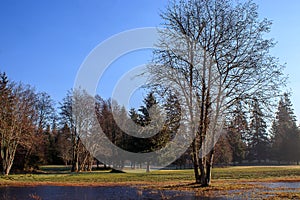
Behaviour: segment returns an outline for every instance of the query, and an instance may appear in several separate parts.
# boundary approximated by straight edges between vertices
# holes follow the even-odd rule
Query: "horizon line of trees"
[[[93,156],[96,152],[90,152],[83,143],[77,127],[80,121],[75,121],[72,112],[72,106],[75,97],[86,101],[91,97],[83,91],[69,91],[60,104],[59,109],[55,109],[55,104],[50,95],[44,92],[36,92],[31,86],[10,81],[5,73],[0,73],[0,139],[1,155],[0,160],[2,173],[8,175],[11,171],[37,169],[40,165],[51,164],[60,164],[71,165],[74,172],[92,170],[92,165],[97,162]],[[236,101],[234,108],[227,116],[223,134],[215,146],[215,157],[214,164],[224,165],[260,162],[275,161],[279,164],[299,164],[300,158],[300,132],[289,96],[286,92],[280,99],[275,116],[268,116],[259,100],[255,98],[247,105],[240,101]],[[111,142],[121,148],[133,152],[151,152],[163,147],[174,138],[180,123],[180,105],[176,96],[170,92],[165,102],[159,102],[154,92],[150,92],[144,99],[144,105],[137,109],[133,108],[128,111],[124,106],[120,106],[117,102],[102,99],[98,94],[94,99],[95,103],[94,111],[97,117],[97,122]],[[114,118],[113,111],[125,124],[130,120],[143,128],[141,134],[151,131],[149,125],[154,120],[152,116],[159,116],[163,113],[167,114],[161,130],[155,135],[148,138],[140,138],[129,135],[120,128]],[[192,164],[192,147],[172,164],[178,167]],[[121,155],[113,155],[120,161],[106,161],[111,167],[123,169],[125,161]],[[131,167],[134,168],[142,164],[147,165],[146,170],[150,172],[150,165],[159,164],[146,161],[131,160]],[[150,115],[150,108],[154,107],[155,114]],[[270,127],[267,126],[269,119],[273,119]],[[111,154],[115,152],[106,152]]]
[[[300,128],[297,124],[296,117],[293,110],[291,101],[288,93],[284,93],[280,99],[274,116],[268,116],[257,99],[254,99],[249,108],[248,111],[243,109],[243,105],[239,103],[236,105],[231,119],[227,125],[227,132],[219,142],[217,145],[218,152],[233,152],[228,154],[216,156],[216,162],[227,164],[258,164],[262,163],[267,164],[299,164],[300,158]]]

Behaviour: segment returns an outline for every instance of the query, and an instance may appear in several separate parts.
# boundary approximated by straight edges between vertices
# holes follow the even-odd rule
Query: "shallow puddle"
[[[279,194],[281,193],[290,194],[300,194],[300,182],[251,182],[248,184],[253,184],[259,186],[256,188],[244,190],[231,190],[227,191],[225,195],[227,199],[262,199],[276,197],[280,198]],[[261,186],[263,187],[258,187]]]
[[[75,200],[105,199],[103,200],[126,199],[177,199],[179,200],[184,199],[188,200],[205,199],[201,197],[196,197],[194,192],[188,192],[165,190],[155,190],[141,189],[134,187],[123,186],[105,187],[82,187],[76,186],[72,187],[68,186],[46,186],[24,187],[0,187],[0,199],[17,199],[28,200],[32,199],[53,200],[66,200],[70,199]],[[217,199],[222,199],[220,198],[214,198]]]
[[[197,196],[195,192],[191,191],[158,190],[152,189],[143,189],[132,186],[111,186],[107,187],[101,186],[96,187],[72,186],[46,186],[14,187],[10,186],[4,187],[0,187],[0,199],[8,199],[12,200],[16,199],[29,200],[35,199],[42,200],[58,200],[62,199],[67,200],[82,200],[99,199],[103,200],[128,199],[176,199],[181,200],[216,199],[244,199],[263,198],[276,196],[276,192],[300,193],[300,182],[258,182],[253,184],[263,186],[251,189],[241,190],[234,190],[224,191],[223,195],[216,191],[215,196],[217,197],[207,197]]]
[[[273,182],[269,183],[263,183],[262,185],[269,188],[285,188],[296,189],[300,189],[300,182]]]

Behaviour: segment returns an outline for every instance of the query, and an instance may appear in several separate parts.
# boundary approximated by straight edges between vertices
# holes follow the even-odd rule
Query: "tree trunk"
[[[72,165],[71,172],[78,172],[79,170],[79,143],[80,141],[78,135],[77,138],[75,136],[74,138],[72,157]]]
[[[15,155],[16,149],[17,149],[17,145],[9,146],[2,145],[6,143],[4,143],[2,142],[1,152],[2,162],[3,171],[3,175],[9,175],[10,171],[12,167]]]
[[[99,169],[99,165],[100,163],[97,159],[96,161],[97,169]]]
[[[11,168],[13,164],[13,159],[12,157],[8,155],[8,157],[4,159],[3,160],[3,174],[5,175],[9,175]]]
[[[201,186],[204,186],[206,174],[205,168],[206,170],[206,160],[205,155],[201,160],[199,167],[200,173],[200,180]]]
[[[80,166],[80,170],[78,171],[86,171],[86,167],[89,155],[88,154],[87,152],[84,158],[81,162]]]
[[[28,169],[29,168],[29,164],[31,163],[29,163],[31,152],[32,154],[32,147],[30,147],[30,149],[26,152],[24,160],[25,160],[24,166],[24,170]]]
[[[201,183],[199,171],[198,168],[199,170],[199,154],[196,152],[198,152],[196,142],[194,139],[192,146],[192,157],[193,163],[194,173],[195,179],[197,184]]]
[[[124,169],[125,165],[125,161],[123,159],[121,162],[121,169]]]
[[[74,163],[75,161],[74,165],[75,169],[74,167],[75,170],[73,171],[78,172],[79,170],[79,153],[77,150],[75,154],[75,158]]]
[[[79,159],[78,154],[76,151],[74,152],[73,153],[71,172],[78,172],[79,168]]]
[[[89,160],[88,168],[89,169],[87,170],[91,172],[93,167],[94,159],[90,154]]]
[[[147,161],[147,165],[146,172],[149,173],[150,171],[150,161]]]
[[[204,187],[210,186],[211,182],[211,176],[213,161],[214,153],[214,149],[212,149],[209,155],[206,166],[206,171],[205,180],[202,184],[203,188]]]
[[[71,163],[72,167],[71,168],[71,172],[75,172],[76,170],[76,139],[74,135],[71,137],[73,137],[72,140],[73,145],[72,146],[72,159]]]
[[[134,160],[132,163],[131,161],[131,169],[136,169],[136,164]]]
[[[13,162],[13,160],[11,160],[10,156],[8,157],[4,160],[3,158],[3,175],[7,176],[8,175],[9,175]]]

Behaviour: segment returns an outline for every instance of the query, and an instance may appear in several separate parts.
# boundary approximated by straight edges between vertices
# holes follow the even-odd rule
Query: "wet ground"
[[[71,186],[41,186],[19,187],[14,187],[10,186],[4,187],[0,187],[0,199],[17,199],[28,200],[33,199],[54,200],[63,199],[67,200],[70,199],[74,200],[95,199],[184,199],[188,200],[201,199],[255,199],[276,197],[278,193],[284,193],[291,194],[291,198],[295,194],[300,194],[300,182],[274,182],[269,183],[265,182],[251,183],[262,187],[255,188],[248,190],[231,190],[220,193],[216,191],[215,195],[210,198],[197,195],[195,192],[189,191],[158,190],[150,189],[143,189],[133,186],[104,186],[93,187]]]
[[[257,187],[252,189],[246,190],[233,190],[227,191],[227,194],[223,195],[224,198],[229,199],[282,199],[300,199],[300,182],[253,182],[248,184],[253,184],[257,186]]]
[[[84,200],[103,199],[107,200],[124,199],[198,199],[193,192],[169,191],[151,190],[147,190],[139,189],[135,187],[124,186],[102,187],[82,187],[76,186],[72,187],[68,186],[46,186],[24,187],[0,187],[0,199],[17,199],[28,200],[32,199],[55,200],[66,200],[70,199],[75,200]]]

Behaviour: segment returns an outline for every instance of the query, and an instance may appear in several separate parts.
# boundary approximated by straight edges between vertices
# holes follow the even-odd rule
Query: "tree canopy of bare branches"
[[[250,0],[243,3],[235,3],[229,0],[189,0],[187,1],[172,1],[161,15],[164,21],[160,39],[154,52],[154,64],[148,65],[148,70],[151,75],[149,83],[151,87],[162,93],[169,89],[176,90],[185,106],[189,112],[188,118],[191,122],[189,131],[194,135],[193,144],[193,160],[196,183],[206,186],[211,184],[211,170],[213,161],[215,141],[222,129],[222,124],[225,118],[226,114],[237,100],[245,102],[254,98],[268,106],[274,97],[278,96],[280,87],[284,82],[282,70],[283,66],[278,63],[278,59],[269,54],[270,50],[275,44],[272,39],[265,39],[264,35],[270,31],[271,22],[266,19],[260,20],[257,12],[258,6]]]
[[[32,145],[32,139],[35,128],[33,121],[36,117],[35,102],[35,95],[34,91],[31,87],[20,84],[16,84],[8,80],[6,74],[1,74],[0,81],[0,134],[1,144],[0,142],[1,150],[2,166],[4,175],[8,175],[12,167],[17,149],[19,146],[26,147]]]

